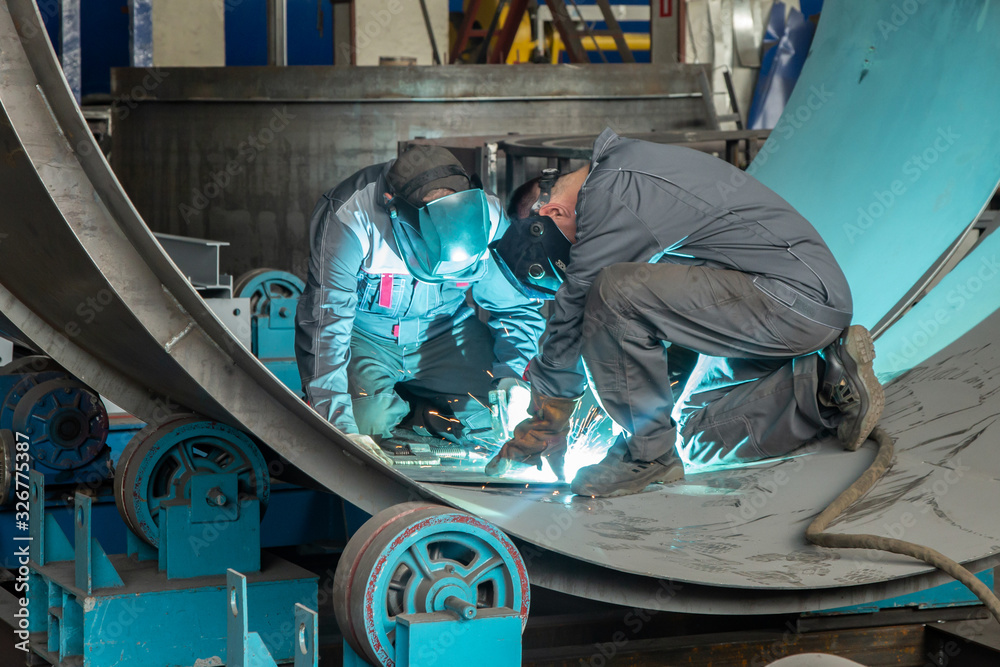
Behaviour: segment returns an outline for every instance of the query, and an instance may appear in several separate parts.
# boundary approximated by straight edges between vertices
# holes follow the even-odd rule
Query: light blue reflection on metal
[[[950,272],[919,302],[876,341],[877,356],[874,365],[880,381],[884,383],[919,364],[943,349],[982,321],[1000,307],[1000,234],[995,233],[988,237]]]
[[[803,72],[780,121],[748,171],[785,198],[816,226],[845,270],[854,293],[855,321],[871,328],[896,304],[976,217],[1000,180],[1000,88],[995,84],[1000,53],[1000,5],[983,0],[941,3],[928,0],[896,3],[845,0],[827,4]]]

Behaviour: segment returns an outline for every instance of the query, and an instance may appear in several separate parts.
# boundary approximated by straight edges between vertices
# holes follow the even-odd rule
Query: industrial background
[[[989,606],[1000,563],[1000,290],[996,287],[1000,166],[1000,9],[986,0],[232,0],[0,0],[0,533],[0,664],[98,667],[248,665],[867,665],[1000,666],[1000,627]],[[572,501],[566,487],[543,477],[490,482],[461,450],[431,465],[389,468],[373,461],[305,405],[294,352],[295,313],[309,267],[309,221],[319,196],[352,174],[418,144],[445,146],[501,200],[544,167],[582,167],[605,127],[627,137],[696,148],[752,173],[811,220],[843,267],[855,295],[855,317],[876,337],[876,370],[887,391],[882,428],[895,438],[895,451],[870,443],[850,455],[820,443],[772,462],[694,472],[682,484],[635,496]],[[806,541],[809,523],[863,472],[883,466],[830,531],[905,540],[933,548],[965,566],[975,581],[875,547],[837,550]],[[613,426],[590,395],[573,433]]]

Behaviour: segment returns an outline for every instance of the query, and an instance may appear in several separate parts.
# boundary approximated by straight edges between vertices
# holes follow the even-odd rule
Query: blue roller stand
[[[471,619],[460,613],[449,611],[418,614],[401,614],[396,617],[395,654],[395,667],[466,667],[471,664],[480,667],[508,667],[521,664],[521,638],[522,622],[520,616],[510,608],[493,608],[476,610],[472,606],[474,613]],[[345,642],[343,667],[369,667]]]
[[[293,391],[301,392],[301,381],[295,359],[294,344],[294,325],[298,299],[304,290],[304,282],[293,274],[283,271],[271,269],[258,269],[240,277],[234,289],[235,297],[251,298],[251,351],[279,380]]]
[[[110,451],[106,446],[108,431],[107,413],[99,396],[85,385],[61,369],[48,369],[36,372],[27,367],[22,370],[0,375],[0,429],[9,432],[12,439],[19,433],[31,442],[31,467],[45,474],[49,484],[74,484],[85,483],[96,487],[111,475]],[[8,485],[0,483],[0,505],[8,504],[11,499]]]
[[[92,532],[92,498],[76,493],[73,547],[52,515],[44,512],[44,477],[33,470],[30,474],[30,571],[27,590],[31,650],[51,664],[72,664],[84,667],[111,667],[124,665],[262,664],[227,662],[229,588],[226,575],[218,571],[220,557],[199,559],[190,544],[192,535],[202,536],[204,552],[226,553],[236,533],[227,533],[223,515],[180,503],[169,507],[159,551],[129,533],[129,553],[109,557]],[[259,571],[247,574],[244,580],[244,621],[274,661],[291,662],[304,635],[296,630],[306,620],[295,615],[297,603],[316,609],[317,577],[307,570],[262,552]],[[173,553],[182,555],[189,568],[202,564],[203,572],[192,571],[192,578],[169,578],[159,565]],[[197,488],[211,498],[215,489],[224,494],[236,482],[225,475],[205,475]],[[182,508],[178,521],[183,530],[174,531],[174,506]],[[197,530],[204,525],[214,525],[214,538]],[[230,522],[237,533],[241,530],[238,518]],[[211,524],[202,521],[210,516]]]

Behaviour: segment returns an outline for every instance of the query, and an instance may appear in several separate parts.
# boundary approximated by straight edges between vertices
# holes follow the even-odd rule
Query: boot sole
[[[861,403],[862,417],[851,432],[842,434],[838,428],[838,437],[848,450],[855,451],[864,443],[879,421],[884,408],[884,391],[873,370],[873,362],[876,357],[873,342],[868,330],[859,325],[852,325],[848,330],[844,350],[853,366],[848,371],[860,380],[863,395],[860,397]]]
[[[685,475],[683,467],[679,465],[675,466],[671,466],[661,478],[650,481],[641,487],[634,486],[626,487],[604,491],[591,487],[585,483],[577,484],[574,482],[571,486],[571,492],[577,495],[583,496],[602,497],[618,497],[640,493],[650,486],[660,484],[669,484],[682,480]]]

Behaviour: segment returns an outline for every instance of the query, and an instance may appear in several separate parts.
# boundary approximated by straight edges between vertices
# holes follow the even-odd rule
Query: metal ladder
[[[470,38],[477,37],[484,38],[484,45],[474,59],[476,62],[505,63],[518,28],[529,5],[529,0],[501,0],[488,29],[475,29],[473,25],[483,0],[469,0],[450,58],[450,63],[455,63],[468,46]],[[564,0],[545,0],[552,14],[554,24],[565,46],[571,63],[585,63],[590,62],[580,34]],[[608,27],[604,30],[592,30],[583,22],[585,35],[596,43],[597,36],[611,36],[624,63],[635,63],[635,58],[626,43],[624,33],[613,12],[609,0],[595,0]],[[507,16],[498,32],[501,12],[510,5]],[[576,0],[568,0],[577,11]],[[497,43],[489,47],[495,33]],[[606,63],[603,51],[597,50]]]

